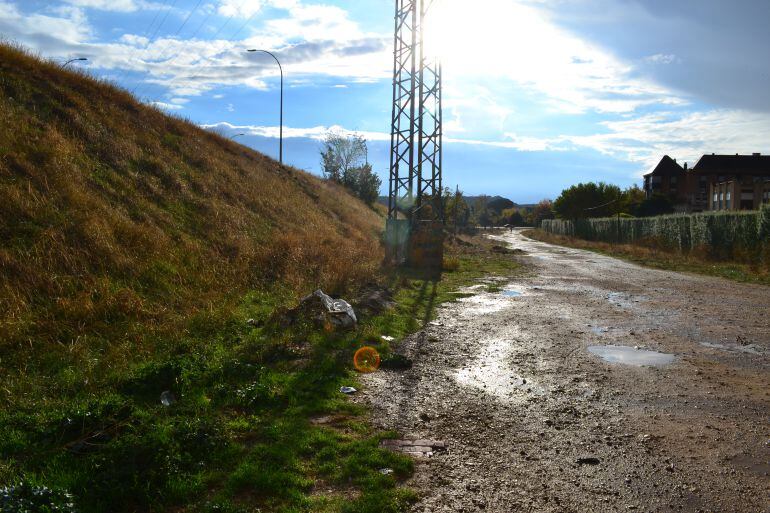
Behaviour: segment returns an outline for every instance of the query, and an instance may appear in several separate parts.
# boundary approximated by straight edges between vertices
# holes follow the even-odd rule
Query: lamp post
[[[265,53],[271,56],[275,60],[279,67],[280,73],[280,106],[279,139],[279,163],[283,164],[282,163],[283,145],[283,135],[282,137],[283,129],[283,73],[282,66],[280,62],[276,56],[272,53],[266,50],[256,49],[248,49],[247,52],[260,52]]]
[[[77,61],[87,61],[88,59],[84,57],[81,57],[77,58],[71,59],[65,62],[62,66],[62,68],[64,68],[71,63]]]
[[[230,136],[230,139],[233,140],[238,137],[240,136],[244,136],[246,134],[244,133],[240,133]]]

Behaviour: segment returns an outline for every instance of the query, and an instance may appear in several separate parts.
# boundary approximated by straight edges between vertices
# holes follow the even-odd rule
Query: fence
[[[677,214],[644,218],[599,218],[571,220],[543,220],[540,229],[553,234],[572,236],[592,241],[629,243],[650,242],[669,248],[685,252],[695,249],[705,249],[712,253],[726,256],[724,252],[731,253],[738,248],[749,251],[758,250],[765,244],[770,243],[770,205],[765,205],[760,211],[714,212],[691,214]]]

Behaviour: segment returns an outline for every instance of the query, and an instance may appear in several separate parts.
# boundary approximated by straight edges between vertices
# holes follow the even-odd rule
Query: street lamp
[[[280,73],[280,116],[279,139],[279,163],[283,164],[282,163],[282,158],[283,150],[282,152],[283,143],[282,139],[283,127],[283,72],[281,64],[277,57],[272,53],[266,50],[256,49],[248,49],[247,52],[260,52],[265,53],[271,56],[277,63],[279,67]]]
[[[240,136],[244,136],[246,134],[244,133],[241,133],[237,134],[230,136],[230,139],[233,140],[238,137]]]
[[[62,68],[64,68],[71,63],[77,61],[87,61],[88,59],[84,57],[79,57],[81,58],[77,58],[71,59],[65,62],[62,66]]]

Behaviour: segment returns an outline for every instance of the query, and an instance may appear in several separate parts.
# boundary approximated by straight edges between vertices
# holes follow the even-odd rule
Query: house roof
[[[766,174],[770,175],[770,156],[757,154],[751,155],[703,155],[692,169],[695,172],[701,172],[708,173],[712,172],[735,173]]]
[[[643,176],[657,175],[656,176],[681,174],[684,173],[684,169],[673,159],[667,155],[665,155],[654,169],[649,173]]]

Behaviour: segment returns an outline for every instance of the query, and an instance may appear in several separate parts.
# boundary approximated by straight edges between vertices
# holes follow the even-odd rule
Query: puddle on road
[[[490,395],[502,400],[511,400],[514,392],[525,393],[531,393],[540,395],[544,393],[543,389],[535,384],[529,379],[521,376],[514,372],[509,362],[512,354],[512,341],[507,339],[492,339],[487,342],[476,359],[467,366],[457,371],[454,376],[458,383],[481,390]]]
[[[638,349],[628,346],[616,346],[612,345],[600,346],[595,345],[588,347],[588,351],[597,356],[610,363],[616,363],[637,366],[661,366],[669,364],[675,361],[675,355],[653,351]]]
[[[755,344],[740,345],[736,344],[729,344],[731,345],[717,343],[705,342],[700,342],[699,345],[712,349],[716,349],[728,352],[736,352],[757,355],[763,355],[764,352],[763,348]]]
[[[468,297],[458,298],[458,302],[464,303],[467,307],[462,309],[460,313],[461,317],[476,317],[480,315],[495,313],[510,307],[511,303],[505,299],[496,294],[483,293]]]
[[[647,299],[645,296],[638,296],[622,292],[610,292],[604,297],[614,306],[621,309],[627,309],[634,308],[639,303]]]
[[[507,297],[519,297],[523,295],[523,293],[519,291],[513,290],[503,290],[502,294]]]

